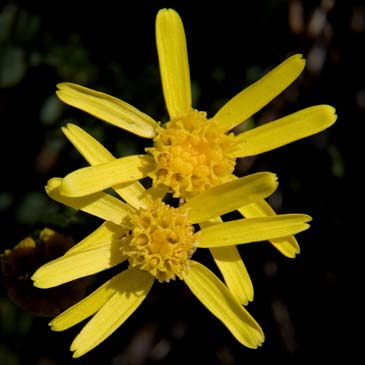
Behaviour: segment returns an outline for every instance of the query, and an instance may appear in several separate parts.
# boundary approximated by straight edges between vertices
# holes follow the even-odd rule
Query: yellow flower
[[[332,125],[336,121],[335,109],[328,105],[313,106],[279,119],[236,135],[229,132],[236,126],[245,121],[258,111],[290,85],[300,74],[304,68],[305,62],[300,54],[291,56],[270,72],[227,102],[212,118],[208,119],[206,113],[192,108],[192,103],[188,56],[183,24],[178,14],[173,9],[163,9],[158,12],[156,20],[156,38],[163,92],[170,121],[162,125],[144,113],[123,101],[103,93],[73,83],[62,83],[58,85],[57,95],[64,102],[87,112],[107,122],[145,138],[153,138],[153,147],[147,149],[148,155],[124,158],[102,165],[79,170],[70,174],[64,179],[61,190],[63,194],[70,196],[81,196],[108,188],[117,184],[150,176],[155,187],[165,186],[172,191],[175,197],[188,198],[213,186],[231,180],[237,158],[255,155],[274,149],[294,141],[322,131]]]
[[[98,192],[81,197],[66,197],[60,193],[62,178],[52,178],[45,187],[48,195],[55,200],[103,219],[104,223],[92,233],[60,257],[40,267],[32,276],[35,287],[49,288],[108,269],[124,261],[128,261],[128,268],[112,278],[84,299],[56,317],[49,323],[54,331],[62,331],[88,318],[93,316],[73,341],[71,348],[74,357],[81,356],[99,344],[116,330],[138,307],[147,295],[154,281],[167,282],[176,278],[183,280],[193,293],[213,315],[217,317],[240,343],[250,348],[257,348],[264,340],[262,329],[227,287],[206,267],[191,258],[197,248],[222,248],[296,234],[308,228],[309,216],[301,214],[278,215],[271,217],[249,218],[217,223],[195,230],[195,224],[203,223],[270,195],[277,188],[276,175],[266,172],[260,172],[219,185],[197,195],[178,207],[169,206],[159,198],[152,199],[138,182],[116,187],[115,190],[127,203],[115,196],[104,192]],[[103,152],[108,155],[102,146],[96,143],[97,153],[88,154],[89,160],[101,158]]]
[[[71,83],[59,83],[57,94],[62,101],[141,137],[153,139],[153,146],[147,149],[147,154],[131,156],[116,159],[110,153],[102,152],[101,156],[90,162],[91,166],[77,170],[69,174],[63,179],[60,190],[63,195],[70,197],[78,197],[97,192],[112,187],[127,188],[129,181],[136,181],[147,176],[151,177],[156,190],[166,188],[173,192],[175,196],[185,200],[211,187],[236,179],[233,173],[237,158],[263,153],[304,137],[317,133],[333,124],[336,118],[333,108],[327,105],[319,105],[308,108],[237,135],[230,133],[231,129],[249,118],[290,85],[301,74],[305,63],[300,54],[292,56],[262,78],[227,102],[212,118],[208,119],[205,113],[192,108],[190,79],[187,49],[183,25],[178,14],[173,9],[161,9],[156,17],[156,37],[163,91],[170,120],[167,124],[162,125],[144,113],[123,101],[111,96]],[[244,305],[253,299],[253,287],[246,269],[236,248],[232,246],[224,249],[216,248],[210,249],[214,259],[224,277],[226,284]],[[88,160],[94,146],[86,132],[70,124],[63,132]],[[247,218],[276,215],[269,204],[264,199],[239,207],[238,211]],[[271,244],[285,256],[293,258],[301,251],[294,236],[270,239]],[[141,191],[135,191],[137,197]]]

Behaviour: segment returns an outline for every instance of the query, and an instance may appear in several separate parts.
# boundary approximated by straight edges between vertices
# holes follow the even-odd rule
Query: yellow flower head
[[[93,316],[74,340],[71,347],[75,357],[81,356],[99,344],[122,324],[138,307],[147,295],[154,281],[165,282],[178,278],[184,281],[193,293],[228,329],[241,344],[251,348],[259,347],[264,339],[262,330],[238,299],[237,295],[226,287],[209,269],[192,259],[195,250],[200,248],[225,249],[240,244],[273,239],[298,233],[308,228],[309,215],[291,214],[257,218],[241,219],[225,222],[220,221],[209,224],[209,220],[269,196],[277,188],[276,175],[266,172],[260,172],[212,188],[196,196],[178,207],[173,207],[165,203],[159,198],[151,198],[137,182],[114,189],[128,204],[116,196],[103,192],[99,192],[82,197],[66,197],[60,193],[62,178],[52,178],[45,187],[49,196],[57,201],[106,220],[100,227],[60,257],[40,267],[32,276],[35,287],[49,288],[108,269],[124,261],[128,261],[128,268],[115,276],[81,301],[52,320],[50,324],[53,330],[59,331],[67,329],[89,317]],[[196,224],[202,225],[201,229],[196,229]]]
[[[233,135],[222,134],[215,123],[207,120],[206,113],[193,110],[189,113],[174,119],[157,129],[158,133],[154,140],[154,147],[145,149],[152,155],[156,167],[149,175],[152,179],[155,186],[167,186],[173,191],[175,197],[187,198],[193,195],[230,180],[235,167],[234,149],[235,143]]]
[[[237,158],[259,154],[322,131],[334,123],[336,119],[334,108],[327,105],[314,106],[236,135],[229,133],[232,129],[252,116],[290,85],[300,74],[304,68],[305,62],[300,54],[291,56],[270,72],[227,102],[211,119],[204,112],[193,109],[187,48],[183,24],[177,12],[172,9],[163,9],[158,12],[156,20],[156,38],[163,92],[170,120],[162,126],[150,117],[132,106],[114,97],[71,83],[59,83],[57,94],[61,100],[110,123],[142,137],[153,139],[153,146],[147,149],[149,156],[135,156],[136,163],[134,169],[130,169],[133,159],[129,158],[101,167],[93,167],[72,173],[65,178],[62,189],[63,194],[70,196],[80,196],[110,187],[119,183],[135,180],[147,176],[152,178],[154,187],[166,187],[177,197],[185,199],[205,190],[230,180],[235,167]]]
[[[173,208],[156,199],[147,209],[140,209],[126,219],[124,223],[128,228],[128,233],[121,240],[121,249],[132,267],[136,267],[148,271],[160,282],[169,281],[178,277],[182,279],[184,273],[187,273],[189,268],[189,261],[197,246],[198,237],[194,235],[194,231],[193,227],[189,222],[188,215],[180,209]]]

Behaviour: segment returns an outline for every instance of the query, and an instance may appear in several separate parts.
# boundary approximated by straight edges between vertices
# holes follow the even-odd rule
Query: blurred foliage
[[[0,251],[13,250],[20,241],[48,226],[79,241],[98,224],[94,219],[51,201],[42,189],[50,177],[62,176],[86,163],[61,133],[60,127],[71,121],[86,129],[118,156],[143,152],[147,142],[61,103],[55,96],[56,83],[65,81],[76,82],[121,98],[158,120],[165,120],[167,115],[162,96],[154,37],[155,15],[160,7],[173,7],[179,12],[185,25],[191,70],[194,106],[212,115],[222,104],[291,54],[302,53],[307,60],[307,67],[298,80],[249,121],[254,126],[311,105],[324,103],[334,105],[339,116],[337,123],[328,131],[259,156],[240,160],[237,168],[243,173],[267,169],[278,174],[280,187],[269,201],[278,212],[303,212],[314,216],[312,228],[298,237],[303,252],[294,260],[285,259],[267,244],[247,245],[241,250],[255,287],[255,299],[248,309],[265,329],[266,341],[261,349],[251,351],[237,344],[224,329],[178,282],[167,287],[154,286],[151,296],[125,325],[95,350],[78,360],[72,360],[68,347],[79,328],[59,333],[50,332],[46,319],[25,311],[8,298],[6,284],[0,299],[0,365],[36,364],[178,364],[201,358],[204,364],[239,364],[249,361],[323,359],[335,358],[348,339],[338,329],[339,300],[338,285],[338,261],[343,252],[339,246],[349,241],[348,212],[351,208],[346,192],[355,187],[354,172],[359,163],[361,127],[365,112],[364,52],[365,7],[361,1],[303,0],[209,3],[140,0],[120,6],[119,2],[87,3],[68,1],[9,0],[0,2],[0,116],[2,124],[0,151],[2,172],[0,195],[0,220],[1,224]],[[100,275],[101,282],[112,273]]]

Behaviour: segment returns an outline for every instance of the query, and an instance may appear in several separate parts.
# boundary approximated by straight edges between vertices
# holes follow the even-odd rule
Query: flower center
[[[185,211],[181,209],[171,207],[160,201],[155,201],[146,209],[140,209],[128,217],[125,223],[130,233],[122,238],[122,250],[124,255],[128,257],[129,264],[133,267],[138,267],[142,270],[148,271],[160,282],[169,281],[177,276],[181,279],[183,274],[187,272],[189,268],[189,260],[196,248],[197,244],[197,237],[194,233],[194,228],[188,221],[188,217]]]
[[[156,166],[155,170],[149,175],[153,180],[154,187],[167,186],[173,193],[173,197],[188,198],[209,188],[227,181],[235,166],[235,158],[231,157],[235,142],[233,134],[226,135],[217,128],[217,124],[206,119],[206,113],[193,110],[188,114],[170,121],[162,128],[160,128],[154,140],[154,146],[146,149],[154,158]]]

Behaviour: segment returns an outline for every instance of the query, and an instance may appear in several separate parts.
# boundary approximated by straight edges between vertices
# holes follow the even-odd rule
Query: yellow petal
[[[249,275],[236,246],[228,246],[224,247],[215,247],[209,249],[215,262],[223,276],[225,283],[232,293],[240,303],[246,305],[248,302],[253,300],[253,286]],[[222,222],[221,216],[207,221],[199,223],[200,228],[204,228]]]
[[[122,272],[111,279],[105,283],[89,295],[82,300],[66,310],[52,320],[49,324],[52,330],[57,331],[62,331],[67,329],[82,321],[97,312],[109,299],[116,291],[120,281],[124,280],[125,274]]]
[[[272,245],[280,252],[285,256],[289,258],[295,258],[296,255],[300,253],[300,247],[295,237],[293,236],[290,236],[286,237],[282,237],[274,239],[269,240]]]
[[[290,57],[253,84],[246,88],[230,100],[217,112],[213,118],[222,128],[223,131],[228,131],[242,122],[246,120],[262,108],[288,87],[300,74],[304,68],[305,62],[300,54],[298,54]]]
[[[142,271],[138,269],[128,269],[121,274],[114,286],[115,293],[85,326],[74,340],[71,346],[71,351],[74,351],[73,357],[79,357],[94,348],[109,336],[135,311],[145,298],[152,286],[154,280],[152,275],[147,272]]]
[[[66,128],[62,129],[65,135],[91,165],[96,165],[115,160],[115,157],[101,144],[85,131],[75,125],[69,123]],[[133,182],[123,183],[113,187],[117,194],[123,198],[126,202],[135,208],[147,207],[145,189],[137,180]]]
[[[81,241],[69,249],[64,255],[74,254],[83,250],[86,249],[96,248],[103,245],[107,241],[111,241],[111,240],[120,238],[124,234],[124,229],[121,225],[117,225],[111,222],[104,222],[95,230]]]
[[[239,302],[244,305],[253,300],[254,292],[252,282],[242,259],[238,251],[236,246],[228,246],[224,247],[220,247],[210,248],[214,260],[223,276],[226,285]]]
[[[115,192],[125,200],[128,204],[137,209],[140,208],[146,208],[148,205],[147,201],[148,199],[148,195],[145,189],[142,184],[137,181],[132,182],[124,183],[120,184],[111,186]]]
[[[133,156],[124,157],[105,163],[79,169],[72,172],[63,179],[60,192],[64,195],[70,197],[76,197],[91,194],[119,184],[144,178],[153,168],[152,157],[145,155],[137,155]]]
[[[193,223],[199,223],[235,210],[256,200],[265,198],[273,193],[277,187],[276,175],[268,172],[261,172],[252,174],[209,189],[189,200],[185,205],[189,216],[189,220]]]
[[[240,208],[239,211],[243,216],[247,218],[251,218],[269,216],[274,216],[276,215],[275,211],[271,207],[265,200],[260,200]],[[294,258],[298,254],[300,253],[300,248],[298,243],[294,236],[283,237],[274,239],[270,239],[270,243],[284,255],[290,258]]]
[[[328,105],[317,105],[299,111],[274,121],[266,123],[262,125],[244,132],[235,137],[236,145],[234,153],[235,157],[243,157],[255,155],[269,151],[303,138],[320,132],[329,127],[335,122],[337,117],[334,108]]]
[[[142,112],[125,102],[109,95],[72,83],[61,83],[57,85],[59,90],[56,93],[60,100],[68,104],[84,111],[113,125],[145,138],[154,138],[158,123],[146,114]]]
[[[200,232],[199,247],[203,247],[207,248],[228,246],[272,239],[287,236],[301,232],[309,228],[309,226],[306,222],[310,221],[312,217],[302,214],[284,214],[271,217],[249,218],[225,222],[216,224],[203,229]]]
[[[80,153],[88,162],[91,165],[95,165],[103,163],[114,160],[114,156],[99,142],[89,134],[85,131],[74,124],[68,123],[67,126],[62,128],[62,130],[65,135]]]
[[[161,9],[158,13],[156,19],[156,39],[159,62],[161,78],[164,96],[168,112],[171,119],[187,114],[192,108],[190,76],[187,48],[185,34],[183,24],[177,12],[172,9]]]
[[[185,282],[193,293],[204,305],[207,309],[223,323],[237,340],[242,344],[250,348],[256,348],[261,345],[264,340],[264,335],[260,326],[255,320],[239,302],[235,298],[218,278],[204,266],[193,260],[189,271],[184,277]]]
[[[83,197],[75,198],[64,197],[60,192],[60,187],[62,182],[62,178],[53,178],[48,181],[46,189],[47,194],[53,199],[63,204],[96,216],[102,219],[112,222],[119,225],[125,217],[131,213],[131,208],[126,204],[122,202],[118,199],[108,194],[102,192],[88,195]]]
[[[111,241],[105,241],[97,247],[82,250],[75,253],[62,256],[43,265],[33,274],[32,279],[34,282],[34,286],[41,288],[51,288],[71,281],[83,277],[94,274],[112,267],[120,263],[125,260],[120,249],[120,240],[113,240]]]

